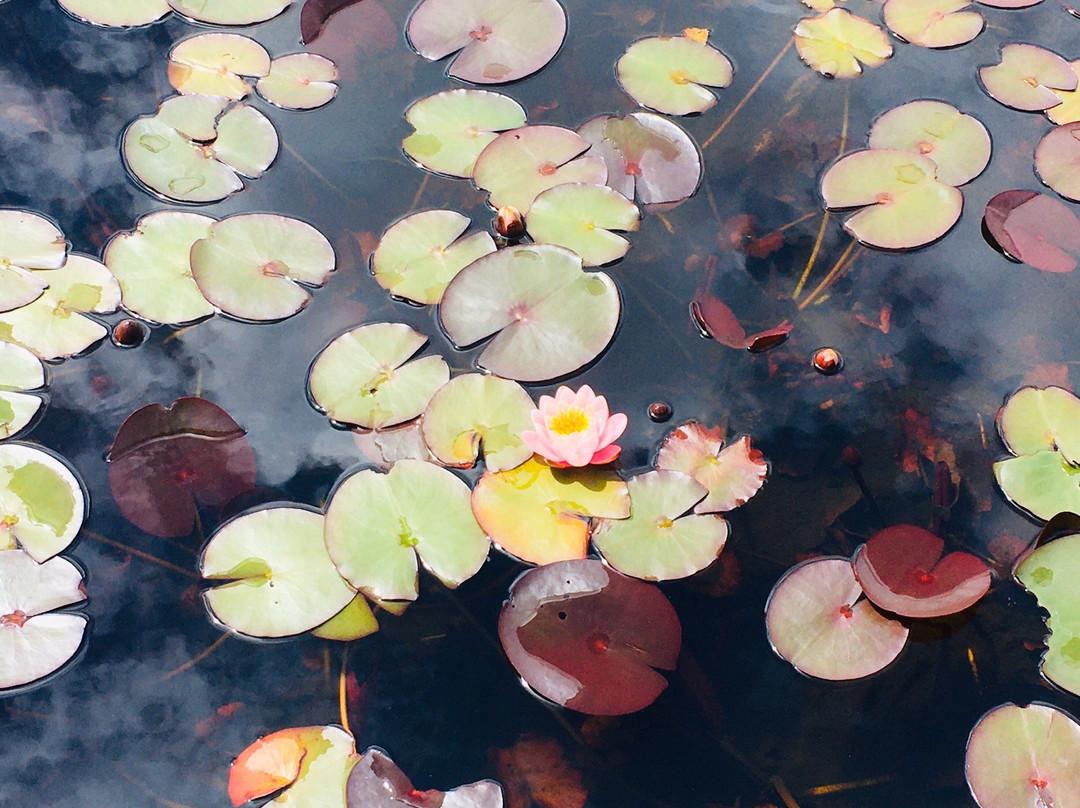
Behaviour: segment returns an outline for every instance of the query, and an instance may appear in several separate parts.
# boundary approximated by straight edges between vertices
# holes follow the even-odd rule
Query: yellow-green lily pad
[[[82,485],[65,462],[56,455],[28,444],[9,442],[0,445],[0,532],[11,537],[39,564],[65,550],[76,537],[86,516],[87,500]],[[0,545],[10,546],[10,542],[4,542],[0,537]]]
[[[871,68],[881,66],[893,53],[893,48],[884,31],[878,26],[843,9],[835,7],[820,16],[802,19],[795,28],[794,35],[796,49],[804,62],[823,75],[830,78],[853,78],[861,75],[864,65]]]
[[[636,205],[620,193],[607,186],[578,183],[565,183],[540,193],[533,202],[526,221],[528,231],[535,241],[565,247],[577,253],[585,266],[597,266],[618,260],[629,250],[630,241],[610,231],[637,231],[641,214]]]
[[[39,395],[24,391],[42,390],[46,382],[45,370],[40,360],[31,351],[12,343],[0,342],[0,440],[10,438],[28,426],[45,402]]]
[[[716,104],[716,96],[704,86],[726,88],[733,80],[733,70],[730,62],[720,51],[708,44],[706,36],[697,35],[704,29],[687,29],[692,35],[648,37],[632,43],[616,64],[617,79],[624,90],[642,106],[670,115],[684,115],[703,112]]]

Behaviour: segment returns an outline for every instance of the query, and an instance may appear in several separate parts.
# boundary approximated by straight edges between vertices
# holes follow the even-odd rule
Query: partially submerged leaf
[[[252,91],[252,86],[242,76],[261,77],[267,75],[271,66],[270,56],[262,45],[248,37],[237,34],[209,33],[188,38],[175,45],[169,55],[168,73],[170,84],[183,95],[198,94],[227,97],[233,100],[240,100]],[[186,0],[191,3],[212,2],[216,0]]]
[[[997,247],[1008,257],[1047,272],[1069,272],[1075,268],[1080,257],[1080,220],[1067,205],[1049,195],[1027,190],[1013,190],[999,193],[988,202],[983,219],[986,228]]]
[[[826,680],[848,680],[867,676],[887,666],[899,655],[907,640],[908,629],[899,622],[883,615],[863,596],[849,558],[823,557],[801,563],[786,572],[773,589],[766,604],[766,624],[769,640],[775,652],[804,674]]]
[[[638,229],[640,214],[636,205],[618,192],[606,186],[583,183],[564,183],[539,194],[533,201],[527,220],[527,228],[534,241],[566,247],[577,253],[585,266],[597,266],[619,260],[629,249],[631,243],[611,230],[634,231]]]
[[[526,562],[541,565],[565,560],[585,558],[590,530],[589,517],[621,519],[629,516],[631,507],[628,486],[612,471],[596,467],[555,469],[533,458],[516,468],[495,473],[486,472],[472,491],[472,509],[480,525],[500,549]]]
[[[974,117],[962,113],[954,107],[939,101],[919,100],[896,107],[879,116],[870,129],[868,143],[869,149],[901,149],[927,156],[937,165],[937,180],[953,186],[960,186],[972,180],[982,172],[989,162],[991,151],[990,135],[983,124]]]
[[[457,275],[447,288],[439,312],[441,325],[457,348],[468,347],[494,335],[476,362],[480,367],[502,376],[522,381],[548,381],[575,371],[599,356],[613,338],[621,309],[618,291],[609,277],[601,272],[583,272],[580,257],[565,248],[542,244],[522,244],[502,249],[478,260]]]
[[[1020,110],[1033,111],[1043,110],[1058,105],[1060,100],[1053,90],[1076,90],[1079,78],[1069,63],[1055,53],[1034,45],[1006,44],[1001,51],[1001,61],[998,65],[985,66],[979,69],[979,77],[986,92],[993,98],[1003,104]]]
[[[1039,142],[1035,151],[1035,168],[1040,179],[1060,195],[1072,201],[1080,201],[1080,177],[1075,169],[1076,163],[1080,158],[1080,123],[1071,123],[1051,129]]]
[[[829,78],[854,78],[862,73],[862,64],[872,68],[882,65],[892,55],[893,49],[884,31],[878,26],[839,8],[833,8],[824,14],[811,18],[803,18],[794,29],[795,45],[801,59],[816,71]]]
[[[529,571],[516,580],[499,618],[499,638],[513,666],[534,691],[558,704],[591,715],[619,715],[634,712],[651,704],[668,684],[653,668],[674,670],[681,643],[681,627],[673,607],[657,587],[613,573],[599,561],[590,559],[555,563]]]
[[[37,563],[43,563],[68,547],[78,534],[86,515],[87,499],[82,485],[62,459],[46,451],[26,444],[11,442],[0,444],[0,535],[0,541],[11,536]]]
[[[644,38],[632,43],[616,64],[617,79],[624,90],[641,105],[665,114],[680,115],[704,112],[716,103],[716,96],[702,85],[722,88],[730,85],[734,74],[731,63],[720,51],[708,44],[707,40],[684,33],[680,36]]]
[[[566,13],[556,0],[422,0],[410,16],[406,31],[410,44],[425,60],[439,60],[459,50],[447,69],[448,76],[478,84],[506,83],[517,80],[536,72],[549,62],[559,50],[566,33]]]
[[[333,62],[321,55],[309,53],[297,53],[275,58],[271,63],[268,73],[257,81],[256,89],[260,96],[276,106],[287,109],[306,110],[320,107],[330,102],[339,90],[335,82],[339,75]]]
[[[411,601],[417,598],[417,556],[443,584],[453,589],[481,569],[491,544],[471,512],[469,487],[451,472],[432,463],[416,460],[401,460],[385,474],[365,468],[344,479],[335,489],[326,510],[326,545],[337,568],[352,586],[377,600]]]
[[[929,48],[944,48],[953,47],[973,40],[983,29],[986,20],[977,11],[965,11],[971,4],[971,0],[888,0],[883,7],[883,15],[886,25],[900,38],[913,44]]]
[[[503,794],[499,784],[489,779],[458,787],[446,792],[435,790],[416,790],[407,776],[382,749],[371,747],[364,752],[350,774],[347,786],[347,808],[503,808]]]
[[[435,355],[408,360],[427,343],[427,338],[405,325],[397,323],[374,323],[355,328],[336,338],[316,358],[309,375],[309,391],[316,406],[334,420],[368,429],[384,428],[409,421],[422,413],[437,390],[449,380],[449,368],[441,356]]]
[[[748,350],[757,353],[779,346],[787,340],[787,336],[795,327],[791,324],[784,324],[748,336],[735,314],[728,305],[718,298],[706,292],[699,292],[691,303],[690,310],[692,318],[704,335],[712,338],[729,347]]]
[[[768,464],[760,451],[753,448],[749,436],[744,436],[725,447],[719,426],[709,430],[696,421],[691,421],[671,431],[665,438],[657,454],[654,464],[656,468],[682,472],[689,475],[708,490],[708,495],[694,506],[694,512],[699,514],[730,511],[742,505],[755,495],[764,483],[768,470]]]

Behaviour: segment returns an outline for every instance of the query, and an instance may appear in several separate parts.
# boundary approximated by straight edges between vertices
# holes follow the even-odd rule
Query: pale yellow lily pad
[[[833,8],[824,14],[801,20],[794,31],[796,49],[804,62],[823,75],[830,78],[855,78],[863,72],[863,65],[873,68],[881,65],[893,54],[893,48],[884,31],[878,26],[839,8]]]

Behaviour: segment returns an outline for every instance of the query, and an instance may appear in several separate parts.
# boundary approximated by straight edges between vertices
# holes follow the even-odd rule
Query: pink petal
[[[576,400],[574,392],[568,386],[560,386],[557,390],[555,396],[554,401],[561,405],[565,406],[573,404]]]
[[[613,444],[605,447],[596,452],[589,461],[591,465],[600,465],[612,462],[621,453],[621,447]]]
[[[599,446],[606,446],[620,437],[628,425],[628,417],[623,413],[615,413],[608,419],[600,436],[599,441]]]

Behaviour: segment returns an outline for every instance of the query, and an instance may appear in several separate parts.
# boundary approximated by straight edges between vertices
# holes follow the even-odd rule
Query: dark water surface
[[[584,777],[589,806],[751,806],[770,803],[807,808],[972,807],[962,771],[965,737],[981,714],[1004,701],[1044,700],[1077,714],[1080,702],[1039,677],[1037,646],[1045,633],[1035,603],[1001,571],[988,597],[963,615],[921,623],[899,660],[877,676],[847,684],[809,680],[771,652],[765,637],[763,606],[774,581],[804,553],[849,553],[882,523],[839,458],[844,446],[856,447],[883,523],[931,524],[934,461],[954,451],[960,497],[945,517],[949,546],[992,558],[1003,544],[1031,538],[1038,528],[1007,504],[992,483],[991,462],[1004,453],[992,421],[1004,397],[1023,383],[1071,384],[1077,357],[1077,275],[1048,275],[1000,257],[979,235],[983,206],[999,190],[1038,187],[1031,150],[1048,125],[1042,116],[1006,110],[978,89],[975,66],[994,62],[1003,42],[1035,42],[1074,59],[1080,22],[1049,1],[1026,12],[983,9],[989,28],[970,45],[938,53],[898,43],[892,60],[852,82],[826,82],[789,51],[730,126],[705,150],[707,189],[662,218],[647,215],[627,257],[609,271],[624,298],[621,327],[609,351],[571,384],[589,384],[630,417],[622,469],[645,468],[667,428],[646,418],[649,402],[668,400],[676,417],[726,425],[729,435],[749,433],[773,464],[769,484],[733,517],[727,559],[737,559],[742,579],[733,587],[719,564],[693,579],[663,586],[683,620],[684,653],[664,695],[639,715],[601,720],[552,710],[525,692],[496,644],[497,611],[520,565],[494,553],[483,572],[451,594],[422,574],[421,598],[401,619],[380,616],[381,632],[349,646],[348,666],[361,688],[350,715],[358,746],[382,745],[421,788],[446,788],[496,774],[493,760],[523,736],[552,739]],[[183,667],[222,637],[197,598],[196,555],[219,517],[206,513],[201,533],[179,541],[155,539],[127,523],[112,500],[103,456],[124,417],[142,405],[199,393],[223,407],[249,432],[265,497],[320,505],[342,470],[362,460],[350,433],[332,429],[304,397],[307,365],[333,336],[364,321],[400,321],[420,329],[456,370],[470,366],[474,353],[453,350],[430,312],[395,302],[370,278],[362,245],[413,207],[454,207],[486,226],[491,214],[469,183],[424,175],[399,152],[409,102],[450,86],[441,66],[415,57],[401,34],[412,0],[385,0],[394,38],[375,25],[340,64],[346,77],[333,104],[311,113],[268,111],[284,143],[275,166],[240,195],[202,210],[218,218],[240,211],[274,211],[310,221],[336,245],[339,269],[303,313],[279,324],[256,326],[218,317],[178,333],[162,327],[134,351],[105,346],[53,368],[48,411],[30,437],[69,458],[88,485],[93,508],[81,539],[68,554],[86,569],[92,625],[85,657],[45,686],[0,700],[0,807],[228,806],[225,788],[230,760],[258,736],[286,727],[337,722],[341,646],[309,638],[260,645],[230,638],[194,666]],[[197,30],[176,20],[125,33],[91,28],[69,18],[50,0],[13,0],[0,6],[0,203],[54,216],[76,251],[98,255],[108,236],[163,205],[135,187],[122,168],[117,145],[123,126],[170,94],[164,68],[171,43]],[[791,299],[821,224],[816,182],[839,148],[848,93],[848,151],[863,147],[870,122],[882,111],[915,98],[940,98],[981,119],[994,135],[994,154],[987,172],[964,188],[964,216],[946,239],[908,255],[863,251],[822,302],[799,311]],[[594,114],[634,108],[614,81],[614,61],[636,37],[705,25],[736,67],[735,81],[706,114],[679,121],[700,142],[706,141],[785,44],[805,9],[793,0],[568,2],[569,34],[560,55],[539,74],[507,88],[537,122],[575,127]],[[719,256],[712,289],[755,331],[789,319],[795,326],[788,344],[756,357],[700,338],[686,311],[713,253]],[[730,218],[755,215],[760,235],[812,214],[784,231],[783,247],[761,259],[731,249]],[[276,56],[299,50],[299,5],[250,32]],[[817,286],[851,242],[833,216],[807,288]],[[847,361],[842,374],[826,378],[812,371],[808,357],[821,345],[835,346]],[[878,4],[852,0],[851,10],[878,20]]]

